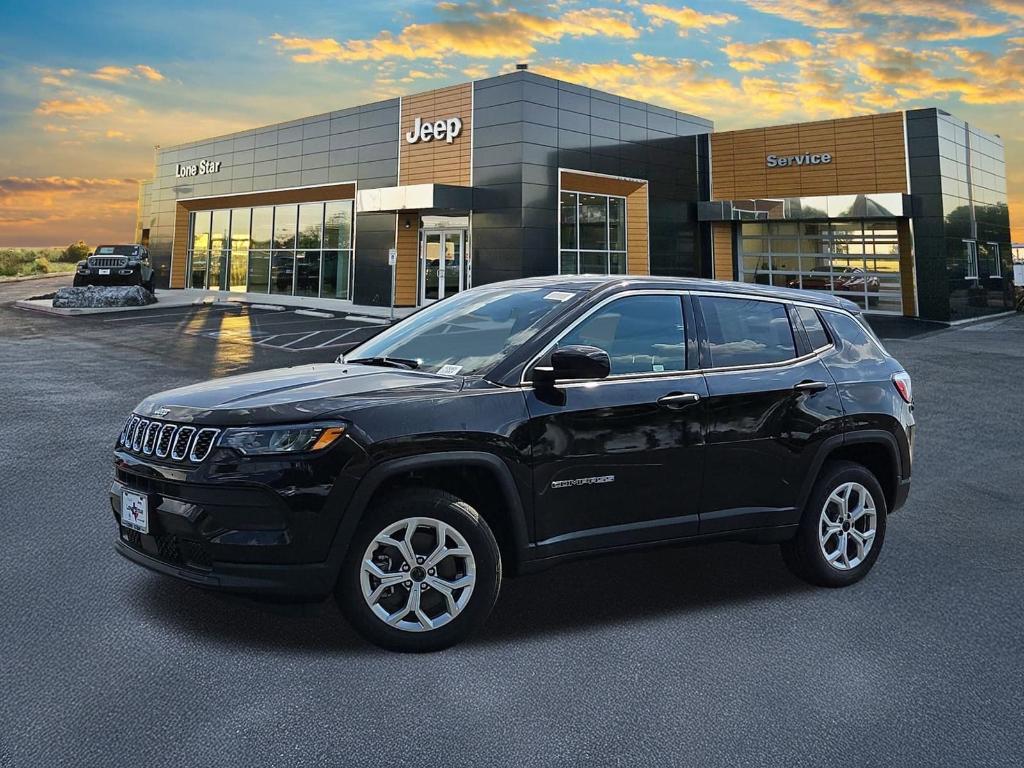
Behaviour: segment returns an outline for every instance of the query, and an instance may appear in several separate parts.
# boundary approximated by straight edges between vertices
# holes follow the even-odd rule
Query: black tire
[[[143,288],[148,292],[152,294],[155,292],[154,285],[152,280],[143,284]]]
[[[352,539],[335,588],[335,597],[341,610],[355,630],[366,640],[385,649],[402,652],[431,652],[449,647],[463,640],[484,623],[493,608],[500,587],[502,568],[499,547],[488,524],[472,507],[449,493],[429,488],[408,488],[389,495],[367,512]],[[475,565],[476,580],[465,606],[444,625],[424,631],[411,631],[390,626],[371,609],[362,591],[361,579],[363,557],[373,540],[390,525],[411,517],[432,518],[454,528],[470,548]],[[396,585],[398,604],[409,591]],[[438,601],[441,595],[434,590],[432,599]],[[396,565],[383,570],[395,572]],[[415,554],[424,554],[418,548]]]
[[[76,275],[73,279],[73,287],[81,287],[85,285],[84,281],[80,277]]]
[[[781,544],[783,558],[790,570],[800,578],[814,585],[832,588],[848,586],[862,579],[871,569],[880,554],[885,537],[887,513],[886,500],[880,484],[873,474],[862,465],[848,461],[833,461],[825,464],[809,497],[795,537]],[[857,483],[868,492],[875,507],[874,537],[861,562],[842,570],[828,562],[819,539],[819,532],[823,526],[821,515],[827,501],[834,491],[848,483]],[[856,542],[850,541],[851,546],[856,554]],[[838,539],[833,544],[837,552],[839,548]]]

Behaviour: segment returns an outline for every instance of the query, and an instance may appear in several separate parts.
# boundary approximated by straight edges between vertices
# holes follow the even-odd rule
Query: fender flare
[[[822,467],[832,453],[838,448],[856,444],[874,444],[883,446],[889,454],[896,468],[896,480],[897,486],[903,477],[899,447],[896,438],[890,433],[883,430],[863,430],[832,436],[822,442],[805,477],[798,501],[798,511],[802,513]]]
[[[513,538],[513,546],[520,564],[528,557],[528,537],[526,519],[521,498],[509,467],[502,459],[493,454],[480,451],[444,451],[393,459],[374,466],[361,479],[339,522],[332,544],[328,560],[332,571],[336,576],[348,551],[348,545],[374,494],[387,480],[410,471],[453,466],[463,467],[468,466],[481,467],[492,473],[510,511],[506,521]]]

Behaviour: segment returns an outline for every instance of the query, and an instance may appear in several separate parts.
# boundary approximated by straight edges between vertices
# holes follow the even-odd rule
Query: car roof
[[[544,287],[591,292],[645,289],[673,289],[739,295],[752,295],[791,301],[795,301],[842,309],[856,314],[862,310],[853,302],[826,292],[801,289],[794,289],[741,282],[725,281],[686,277],[618,275],[553,275],[507,281],[502,285],[528,287]]]

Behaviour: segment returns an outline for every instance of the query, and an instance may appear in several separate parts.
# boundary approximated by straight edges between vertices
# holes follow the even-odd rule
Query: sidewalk
[[[132,311],[158,310],[193,305],[229,303],[249,304],[263,308],[293,309],[303,314],[327,317],[342,316],[363,317],[386,323],[391,319],[391,308],[355,304],[351,301],[334,299],[188,289],[165,290],[159,289],[155,292],[158,302],[147,306],[88,308],[53,308],[51,299],[20,300],[15,303],[17,307],[59,316],[85,315]],[[404,307],[394,309],[395,321],[413,313],[416,308]]]

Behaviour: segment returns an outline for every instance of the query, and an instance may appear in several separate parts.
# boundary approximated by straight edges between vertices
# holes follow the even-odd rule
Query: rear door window
[[[674,295],[642,295],[627,297],[613,301],[582,321],[558,342],[557,346],[584,345],[597,347],[608,353],[611,364],[611,375],[620,375],[682,371],[686,368],[684,324],[681,297]]]
[[[797,357],[795,340],[785,305],[781,303],[732,297],[713,297],[701,296],[699,302],[704,320],[711,367],[716,368],[777,363]]]

